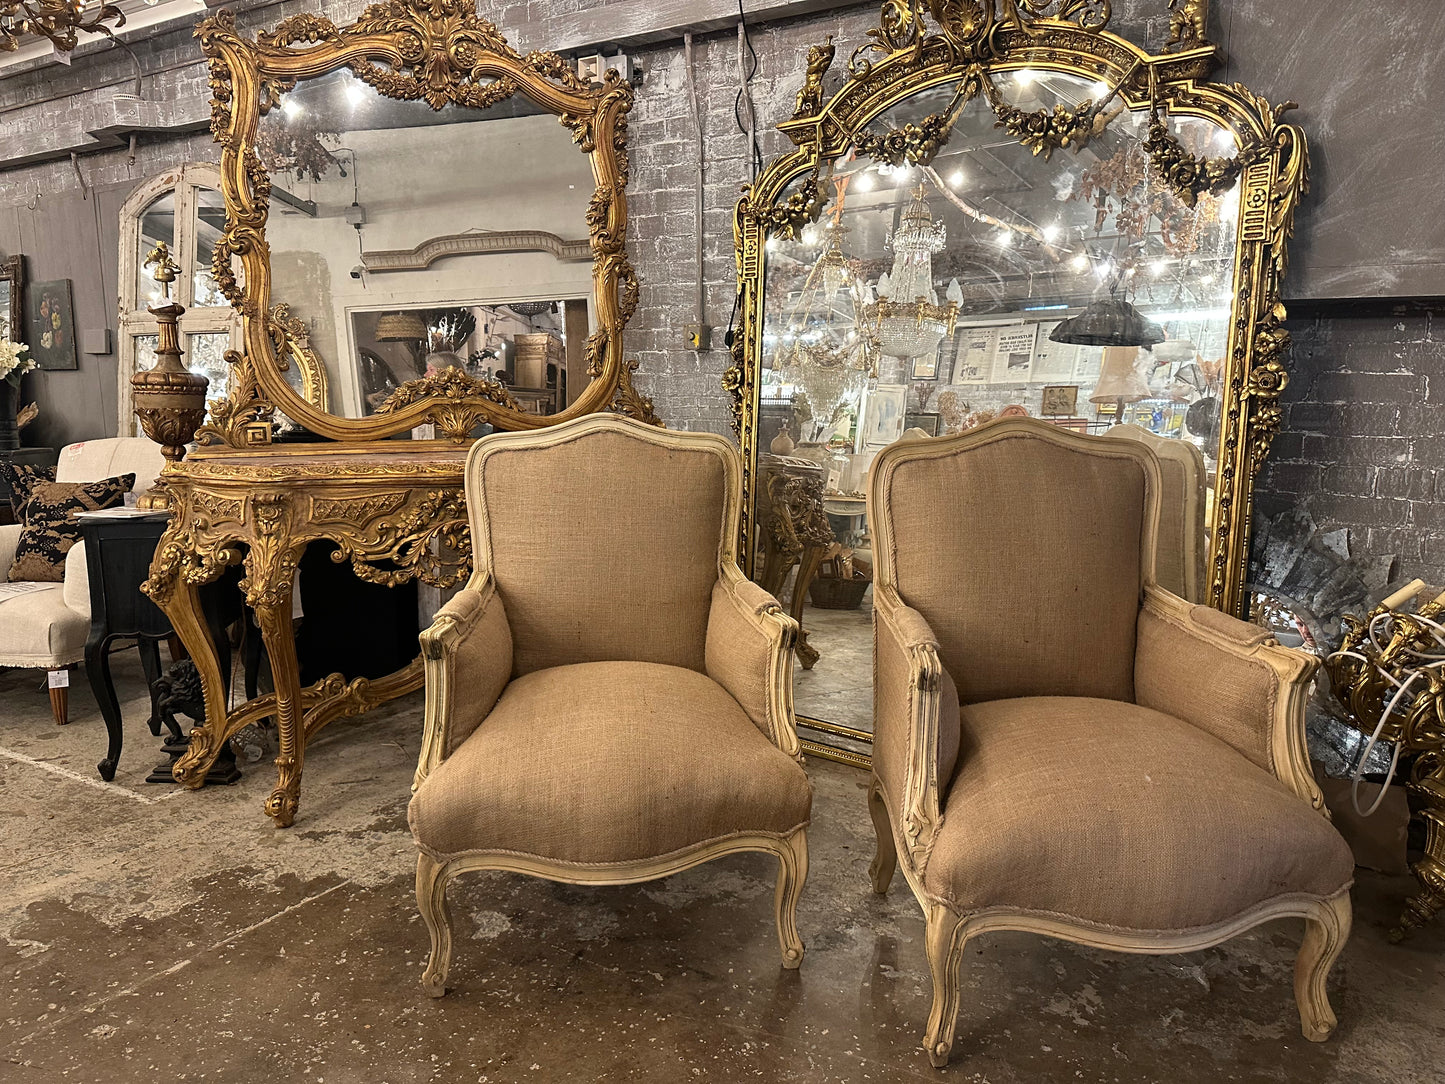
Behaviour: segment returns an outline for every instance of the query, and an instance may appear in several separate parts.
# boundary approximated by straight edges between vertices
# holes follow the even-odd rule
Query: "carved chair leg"
[[[49,696],[56,725],[66,726],[68,722],[68,687],[50,687]]]
[[[871,779],[868,791],[868,802],[876,837],[876,853],[870,868],[870,873],[874,892],[879,895],[886,895],[895,872],[897,855],[888,811],[876,775]]]
[[[805,949],[796,926],[796,909],[807,875],[809,863],[805,829],[800,829],[783,841],[778,853],[780,867],[775,896],[776,923],[784,968],[797,969],[802,961]]]
[[[947,1065],[953,1042],[959,1003],[959,970],[966,942],[965,919],[939,904],[925,905],[926,933],[926,948],[933,987],[933,1000],[923,1045],[933,1066],[939,1069]]]
[[[419,853],[416,877],[416,891],[418,906],[430,937],[430,955],[421,982],[428,995],[435,998],[444,996],[452,949],[452,937],[451,922],[445,894],[450,877],[448,865],[437,862],[424,853]]]
[[[1346,893],[1333,899],[1322,901],[1307,915],[1305,935],[1296,961],[1295,976],[1295,994],[1304,1037],[1310,1041],[1321,1042],[1329,1038],[1335,1029],[1337,1021],[1327,997],[1327,978],[1349,935],[1352,922],[1352,912],[1349,897]]]

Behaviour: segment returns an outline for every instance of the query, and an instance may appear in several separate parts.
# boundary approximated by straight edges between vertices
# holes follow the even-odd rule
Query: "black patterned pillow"
[[[124,504],[124,495],[134,487],[135,474],[129,474],[94,482],[66,482],[43,481],[34,485],[19,512],[23,527],[8,576],[9,582],[63,582],[66,553],[82,536],[76,513],[108,508]]]
[[[3,479],[10,493],[10,503],[16,522],[23,522],[21,510],[32,489],[40,482],[54,482],[55,466],[24,464],[15,464],[0,459],[0,479]]]

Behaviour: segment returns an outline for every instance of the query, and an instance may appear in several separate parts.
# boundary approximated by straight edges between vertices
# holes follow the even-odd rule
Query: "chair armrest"
[[[420,634],[426,689],[423,743],[412,791],[483,722],[511,679],[513,660],[512,636],[505,609],[490,575],[474,580],[437,611],[431,626]]]
[[[920,874],[925,870],[935,836],[943,820],[942,793],[951,779],[957,761],[961,734],[959,700],[955,682],[941,665],[936,638],[923,615],[906,605],[891,585],[874,582],[875,666],[873,769],[896,832],[900,831],[912,866]]]
[[[21,524],[0,525],[0,582],[7,582],[9,569],[13,562],[23,528]]]
[[[84,540],[74,543],[66,555],[63,578],[62,598],[66,606],[71,610],[83,616],[89,621],[91,616],[91,600],[88,575],[88,558]]]
[[[1154,585],[1148,586],[1139,618],[1135,666],[1135,699],[1138,704],[1182,719],[1225,742],[1323,812],[1325,802],[1310,769],[1305,736],[1305,709],[1309,686],[1319,661],[1309,654],[1281,647],[1268,631],[1211,608],[1190,603]]]
[[[734,563],[725,562],[712,592],[705,645],[705,672],[733,697],[763,734],[788,756],[801,758],[793,707],[793,654],[798,631],[798,623],[784,613],[774,597],[758,585],[746,579]]]

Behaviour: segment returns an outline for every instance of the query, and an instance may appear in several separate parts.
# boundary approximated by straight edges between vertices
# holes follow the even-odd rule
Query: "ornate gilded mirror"
[[[866,764],[872,719],[871,538],[863,496],[868,464],[887,443],[957,433],[1000,416],[1026,413],[1084,433],[1149,442],[1168,464],[1158,560],[1162,585],[1230,612],[1242,609],[1253,479],[1278,427],[1286,336],[1279,296],[1294,208],[1306,184],[1304,136],[1243,87],[1206,82],[1220,58],[1203,36],[1203,5],[1184,5],[1167,51],[1155,56],[1108,31],[1108,0],[945,4],[887,0],[878,29],[852,54],[832,95],[833,42],[812,49],[795,116],[779,126],[794,144],[747,189],[735,212],[741,320],[734,337],[735,366],[727,374],[746,466],[742,553],[755,578],[787,602],[803,626],[794,696],[800,724],[819,732],[812,751]]]
[[[214,137],[222,144],[221,185],[227,218],[212,263],[217,286],[242,314],[245,373],[230,382],[229,399],[211,408],[213,428],[239,447],[267,442],[272,409],[324,437],[343,440],[381,439],[429,425],[441,436],[463,442],[483,423],[502,429],[532,428],[613,405],[646,416],[651,406],[635,394],[622,352],[622,330],[637,301],[637,283],[626,255],[626,120],[633,89],[612,71],[598,84],[583,82],[556,53],[518,54],[468,0],[393,0],[368,7],[356,23],[339,28],[321,15],[297,14],[250,42],[237,34],[233,17],[222,11],[197,31],[212,72]],[[326,402],[313,403],[297,393],[287,374],[302,365],[325,368]]]

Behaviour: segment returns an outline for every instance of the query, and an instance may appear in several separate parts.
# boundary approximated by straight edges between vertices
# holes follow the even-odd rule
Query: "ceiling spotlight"
[[[1205,286],[1212,285],[1215,281],[1215,275],[1211,273],[1201,276],[1199,280],[1200,284]]]
[[[287,98],[281,105],[281,110],[284,116],[288,119],[294,119],[302,114],[304,110],[301,104],[295,100]]]
[[[1059,237],[1061,233],[1061,227],[1057,224],[1050,224],[1042,228],[1042,233],[1045,240],[1051,243]]]
[[[1091,89],[1094,95],[1094,101],[1097,103],[1110,94],[1111,88],[1107,82],[1101,80],[1094,82]]]
[[[818,233],[815,227],[810,226],[803,231],[802,238],[802,242],[806,245],[812,246],[817,244],[818,240]]]
[[[1167,269],[1168,265],[1167,261],[1161,258],[1151,262],[1150,267],[1151,273],[1156,277],[1162,275]]]
[[[963,170],[959,169],[953,172],[949,178],[949,183],[955,187],[961,187],[966,179]]]
[[[349,106],[355,108],[359,106],[367,99],[367,86],[361,81],[353,77],[346,82],[344,93]]]
[[[1076,271],[1082,272],[1088,269],[1090,261],[1086,254],[1078,254],[1071,261],[1071,267]]]
[[[1028,87],[1034,83],[1037,73],[1032,69],[1025,68],[1017,70],[1014,74],[1015,80],[1018,85],[1022,87]]]
[[[1001,247],[1007,247],[1011,245],[1013,240],[1013,231],[1009,229],[1001,229],[996,236],[996,242]]]
[[[853,185],[858,191],[867,192],[872,190],[875,184],[873,175],[865,171],[857,173],[853,175]]]

